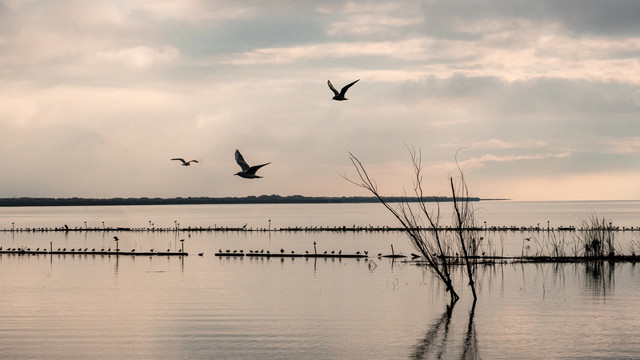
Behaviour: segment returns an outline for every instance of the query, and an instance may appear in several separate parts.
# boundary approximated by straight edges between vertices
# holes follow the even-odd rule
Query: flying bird
[[[357,80],[352,82],[346,85],[342,88],[340,92],[337,91],[330,81],[330,80],[327,81],[329,88],[333,91],[334,95],[333,100],[340,101],[348,100],[345,96],[346,93],[349,88],[361,79]]]
[[[196,160],[185,161],[183,158],[173,158],[170,160],[175,160],[180,161],[183,163],[180,165],[185,166],[190,166],[191,163],[198,163],[198,161]]]
[[[251,179],[256,178],[262,178],[261,176],[255,175],[258,169],[271,163],[260,164],[262,165],[249,166],[244,159],[240,152],[236,148],[235,154],[235,158],[237,163],[241,168],[243,170],[235,174],[243,178]]]

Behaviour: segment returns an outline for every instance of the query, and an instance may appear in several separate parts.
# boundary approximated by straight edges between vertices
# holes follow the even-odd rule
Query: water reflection
[[[431,359],[456,358],[447,354],[447,349],[461,349],[459,359],[480,359],[478,345],[477,336],[474,321],[475,308],[476,304],[475,301],[470,308],[465,334],[462,340],[462,346],[458,347],[454,344],[450,344],[450,325],[454,306],[447,305],[445,311],[429,329],[423,338],[414,346],[410,359]],[[456,338],[454,335],[452,338],[454,342]]]
[[[323,241],[323,246],[357,251],[367,246],[383,252],[390,238],[373,234],[344,235],[290,234],[241,234],[183,234],[118,233],[122,250],[135,242],[137,247],[181,250],[180,238],[187,238],[183,246],[188,253],[206,252],[204,257],[137,257],[109,255],[0,255],[3,284],[0,300],[4,309],[0,319],[4,329],[0,338],[0,358],[89,358],[96,353],[110,353],[114,359],[135,355],[141,358],[261,358],[282,359],[371,358],[454,359],[539,358],[550,353],[566,358],[633,358],[640,346],[637,309],[640,301],[640,269],[632,263],[587,262],[567,264],[518,263],[478,265],[477,280],[480,297],[476,306],[471,306],[468,292],[454,308],[445,308],[446,294],[421,268],[397,259],[322,259],[226,258],[210,256],[212,249],[229,247],[251,249],[266,248],[266,241],[274,241],[270,249],[291,248],[302,252],[315,240]],[[81,234],[6,233],[0,245],[58,248],[116,248],[112,234],[89,233],[90,244]],[[455,276],[457,288],[466,287],[466,277],[461,266]],[[55,339],[37,348],[42,339]],[[55,305],[56,312],[42,311]]]
[[[585,264],[586,283],[585,284],[586,288],[590,291],[594,297],[605,297],[611,294],[615,284],[614,274],[615,270],[615,262],[601,261],[590,261]]]
[[[474,321],[475,305],[476,303],[474,302],[470,310],[469,314],[469,318],[465,337],[463,343],[463,348],[462,353],[460,357],[462,359],[480,359],[479,354],[477,338],[475,326]]]
[[[422,339],[414,346],[414,350],[411,356],[412,359],[441,359],[445,352],[449,333],[449,326],[451,321],[452,311],[452,307],[447,304],[446,310],[440,317],[431,327],[423,339]]]
[[[562,319],[562,326],[554,330],[556,335],[548,337],[545,341],[556,341],[558,334],[563,334],[562,328],[571,328],[570,332],[579,333],[589,328],[584,321],[566,322],[567,316],[593,312],[600,314],[601,308],[593,309],[602,300],[615,298],[616,279],[619,286],[629,286],[628,282],[620,284],[620,269],[629,267],[634,274],[634,264],[618,264],[607,261],[590,261],[571,264],[541,264],[537,263],[489,266],[479,265],[479,274],[483,284],[484,299],[480,301],[484,316],[480,316],[484,341],[493,333],[501,339],[510,339],[518,343],[536,328],[544,327],[552,319]],[[411,347],[410,359],[481,359],[476,321],[476,304],[472,304],[468,312],[461,318],[466,310],[464,305],[459,304],[447,308],[428,328],[424,336]],[[487,327],[493,318],[499,318],[503,321],[511,323],[512,329],[508,331],[490,326],[491,330]],[[497,310],[496,305],[486,305],[490,298],[500,299],[506,296],[514,296],[511,302]],[[522,358],[529,358],[537,353],[535,347],[522,346],[517,350]],[[589,348],[592,352],[594,344],[582,342],[574,347],[572,351],[588,351],[580,348]],[[628,317],[630,313],[622,314],[611,314],[602,317],[612,321],[622,321],[619,317]],[[584,298],[584,294],[595,301],[579,304],[573,299]],[[495,349],[485,349],[486,354],[495,355]],[[608,334],[608,328],[604,327],[597,331]],[[512,289],[505,293],[505,282]],[[505,317],[504,310],[511,317]],[[537,338],[533,343],[541,341]]]

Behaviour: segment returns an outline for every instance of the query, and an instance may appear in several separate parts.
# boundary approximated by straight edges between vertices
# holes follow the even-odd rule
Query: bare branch
[[[353,154],[349,153],[350,159],[357,172],[360,181],[350,179],[343,176],[349,182],[369,191],[383,204],[402,225],[414,248],[421,253],[428,265],[444,283],[451,296],[451,304],[455,303],[459,298],[453,287],[449,267],[450,254],[446,252],[451,247],[443,246],[440,235],[441,230],[438,226],[439,212],[439,203],[436,221],[432,216],[425,203],[422,189],[421,158],[421,153],[417,153],[413,147],[410,152],[415,174],[413,189],[418,199],[418,205],[420,212],[414,211],[405,191],[404,202],[400,203],[398,209],[393,208],[380,196],[376,183],[372,180],[362,164]],[[423,213],[429,222],[430,230],[429,234],[422,228],[423,222],[419,213]]]

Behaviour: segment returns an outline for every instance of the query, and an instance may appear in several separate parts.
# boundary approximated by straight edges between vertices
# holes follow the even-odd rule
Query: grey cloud
[[[315,19],[288,17],[259,17],[250,20],[244,19],[213,23],[206,26],[195,26],[180,24],[175,24],[163,30],[163,36],[174,44],[179,44],[180,49],[186,54],[195,56],[214,55],[243,52],[261,48],[288,46],[325,41],[323,21]]]
[[[448,78],[441,79],[433,77],[424,78],[417,82],[402,84],[400,90],[403,98],[409,97],[418,100],[422,98],[435,98],[474,99],[479,100],[503,115],[513,115],[533,113],[542,114],[579,114],[589,118],[604,116],[625,116],[629,114],[640,115],[640,107],[634,103],[633,98],[636,87],[626,84],[567,79],[547,78],[538,78],[530,80],[522,80],[510,82],[496,77],[469,77],[462,75],[455,75]]]
[[[486,166],[491,170],[486,173],[495,175],[502,174],[516,174],[520,177],[545,175],[543,176],[553,176],[567,174],[582,174],[597,173],[611,171],[623,171],[634,168],[638,161],[637,157],[626,155],[604,154],[592,152],[574,152],[570,156],[562,157],[549,157],[541,160],[535,159],[522,160],[515,162],[494,162]],[[513,171],[515,167],[518,171]]]
[[[458,75],[450,78],[438,79],[431,77],[405,84],[398,88],[401,100],[414,104],[422,103],[428,111],[436,107],[443,113],[425,113],[424,119],[446,136],[449,147],[440,149],[439,156],[445,157],[447,152],[456,147],[469,147],[475,142],[481,142],[488,139],[498,139],[514,145],[507,149],[490,151],[496,156],[541,154],[571,152],[572,156],[568,158],[551,158],[540,161],[535,159],[518,161],[516,166],[511,162],[487,164],[490,169],[538,169],[537,171],[564,172],[604,169],[625,169],[637,162],[637,154],[615,154],[615,149],[607,148],[605,139],[623,138],[640,134],[640,108],[632,100],[635,87],[625,84],[593,82],[582,80],[550,79],[546,78],[523,81],[508,82],[494,77],[469,77]],[[466,154],[472,157],[481,157],[488,150],[471,148]],[[452,114],[465,122],[454,121]],[[436,125],[442,116],[445,123]]]
[[[495,0],[490,1],[456,0],[452,1],[425,1],[422,8],[427,28],[434,33],[445,33],[458,38],[466,37],[470,40],[478,36],[473,31],[465,30],[467,24],[497,19],[554,20],[562,24],[571,32],[576,34],[619,35],[631,36],[640,34],[640,2],[633,0],[617,0],[609,1],[587,0],[558,1],[552,0],[530,1]]]

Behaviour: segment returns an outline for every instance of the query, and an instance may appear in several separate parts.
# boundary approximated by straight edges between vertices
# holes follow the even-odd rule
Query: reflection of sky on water
[[[0,232],[0,246],[89,248],[114,247],[113,236],[118,235],[120,249],[178,249],[182,238],[190,255],[184,259],[161,257],[116,257],[85,255],[28,256],[0,255],[0,272],[2,276],[0,358],[89,358],[101,353],[101,358],[241,358],[431,358],[441,353],[442,358],[509,358],[632,357],[640,346],[640,318],[637,309],[640,304],[639,267],[629,263],[523,264],[480,266],[477,271],[479,300],[473,309],[465,277],[460,268],[454,274],[455,287],[462,298],[447,316],[448,295],[428,271],[413,264],[385,259],[307,259],[221,258],[212,256],[219,249],[311,251],[315,241],[319,252],[335,250],[350,252],[369,250],[369,254],[390,253],[389,245],[406,254],[413,251],[403,233],[275,232],[140,232]],[[492,242],[519,255],[523,244],[521,232],[506,232]],[[119,211],[143,226],[150,220],[138,209],[106,209],[114,218]],[[179,218],[211,221],[210,213],[199,214],[195,206]],[[545,244],[546,232],[540,232],[530,244]],[[331,215],[348,223],[354,218],[342,218],[348,211]],[[158,209],[169,220],[168,208]],[[60,214],[72,214],[71,209],[62,209]],[[2,208],[2,220],[10,213]]]
[[[229,357],[272,358],[438,358],[532,358],[567,357],[582,355],[621,357],[638,347],[640,291],[638,268],[630,264],[519,264],[483,266],[478,269],[478,301],[474,309],[464,275],[459,269],[454,275],[455,285],[462,298],[454,307],[449,317],[446,313],[447,294],[428,272],[411,264],[374,259],[375,267],[368,267],[368,261],[352,259],[283,259],[217,258],[208,254],[204,257],[188,256],[183,263],[178,258],[144,257],[70,256],[1,256],[0,265],[3,274],[2,311],[3,336],[0,340],[0,357],[45,358],[86,357],[96,353],[105,354],[104,358],[117,358],[125,354],[139,358]]]
[[[268,228],[271,219],[271,229],[300,226],[398,226],[397,222],[384,207],[377,203],[367,204],[260,204],[238,205],[185,205],[137,206],[57,207],[32,207],[0,208],[0,229],[11,229],[13,221],[16,227],[61,227],[65,224],[72,228],[82,228],[86,226],[97,228],[118,226],[142,228],[150,227],[149,221],[156,228],[173,228],[177,220],[181,227],[212,227],[217,226],[240,227],[247,223],[249,228]],[[481,201],[472,203],[475,210],[476,223],[482,227],[485,220],[488,226],[521,226],[546,228],[548,220],[551,227],[566,226],[578,226],[594,214],[612,221],[614,226],[639,227],[640,201],[578,201],[538,202],[516,201]],[[451,203],[441,203],[441,225],[451,225]]]

